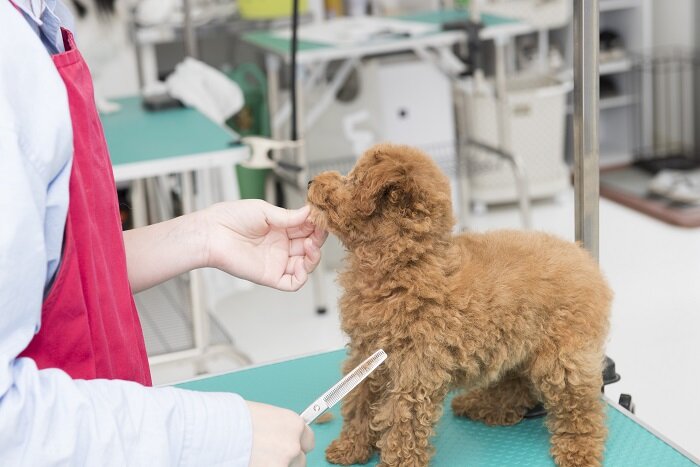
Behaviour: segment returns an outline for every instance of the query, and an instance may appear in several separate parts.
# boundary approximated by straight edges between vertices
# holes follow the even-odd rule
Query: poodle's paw
[[[472,420],[481,421],[488,425],[508,426],[516,424],[522,420],[528,408],[523,407],[514,407],[492,406],[485,402],[476,394],[461,394],[453,398],[452,403],[452,409],[455,415],[466,417]]]
[[[602,464],[598,456],[590,453],[577,453],[569,452],[556,454],[552,452],[555,463],[558,467],[601,467]]]
[[[600,467],[604,448],[604,439],[596,439],[583,435],[553,435],[552,440],[551,454],[557,466],[562,467]]]
[[[376,467],[427,467],[429,464],[428,460],[412,459],[403,459],[396,462],[386,463],[388,462],[379,462]]]
[[[366,444],[344,437],[340,437],[330,443],[326,450],[326,459],[333,464],[347,465],[358,464],[364,464],[368,462],[373,452],[372,448]]]

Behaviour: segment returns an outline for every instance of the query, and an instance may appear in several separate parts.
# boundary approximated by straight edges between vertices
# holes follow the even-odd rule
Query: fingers
[[[283,291],[296,291],[308,280],[308,274],[305,269],[303,258],[300,256],[295,256],[289,258],[285,272],[280,279],[276,288]]]
[[[321,256],[321,252],[319,247],[314,239],[310,237],[303,239],[294,239],[290,241],[289,252],[290,257],[285,270],[285,273],[292,274],[296,271],[296,265],[299,260],[303,261],[303,267],[307,274],[313,272],[320,262]]]
[[[314,435],[299,415],[289,410],[261,403],[246,401],[249,409],[252,423],[252,444],[249,466],[254,467],[286,467],[290,466],[299,467],[305,467],[307,463],[306,455],[314,446]]]
[[[317,227],[315,227],[313,232],[310,237],[316,247],[320,248],[325,242],[328,236],[328,232],[327,231]]]
[[[305,424],[300,440],[300,445],[302,452],[290,463],[290,467],[305,467],[307,464],[306,454],[310,452],[315,446],[315,440],[313,431]]]
[[[315,440],[313,432],[308,425],[304,425],[304,430],[301,437],[301,446],[303,453],[307,453],[314,449],[315,445]]]
[[[315,245],[313,239],[307,238],[304,242],[304,257],[303,261],[304,269],[307,273],[311,273],[316,268],[320,261],[321,257],[321,252],[318,246]]]
[[[306,456],[304,453],[300,453],[297,457],[295,457],[289,465],[289,467],[306,467],[307,463],[306,462]]]
[[[309,214],[310,210],[308,205],[296,210],[290,210],[278,207],[268,203],[264,203],[263,210],[268,224],[276,227],[287,228],[299,227],[305,224]]]
[[[308,274],[305,269],[304,262],[302,258],[297,258],[294,265],[294,271],[291,282],[293,289],[291,290],[297,290],[304,285],[308,278]]]
[[[289,247],[289,256],[303,256],[305,253],[305,242],[308,237],[303,238],[295,238],[290,240]]]

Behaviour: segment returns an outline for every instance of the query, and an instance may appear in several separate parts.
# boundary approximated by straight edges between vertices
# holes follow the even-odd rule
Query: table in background
[[[524,420],[516,425],[508,427],[490,427],[452,414],[448,400],[434,440],[437,452],[430,465],[452,467],[555,466],[549,454],[549,435],[542,418]],[[235,392],[248,399],[288,408],[298,413],[335,383],[341,376],[341,363],[345,356],[344,349],[241,370],[217,376],[208,377],[179,384],[181,388],[204,391]],[[609,430],[604,465],[613,467],[628,466],[632,467],[651,466],[675,467],[700,465],[696,460],[641,423],[636,417],[611,401],[607,401],[607,422]],[[338,405],[331,410],[336,415],[330,423],[313,426],[317,447],[307,456],[308,466],[333,466],[325,460],[324,451],[328,444],[339,435],[342,422]],[[367,465],[375,465],[378,460],[376,454]]]
[[[429,33],[406,37],[388,37],[350,45],[336,46],[332,44],[300,40],[297,44],[297,99],[296,124],[299,139],[303,139],[305,128],[310,128],[322,115],[354,68],[362,58],[384,54],[413,52],[422,60],[428,61],[439,67],[439,55],[452,54],[451,49],[455,44],[466,43],[466,32],[456,30],[443,32],[439,27],[444,23],[462,21],[467,22],[468,10],[437,10],[397,17],[394,19],[437,26],[436,30]],[[278,131],[291,115],[291,106],[288,102],[279,109],[280,73],[283,64],[290,61],[290,39],[276,35],[278,29],[245,33],[242,40],[265,52],[266,73],[268,81],[268,102],[272,135],[276,139],[288,139]],[[513,37],[535,31],[533,27],[517,20],[483,13],[481,20],[484,26],[480,33],[480,40],[493,40],[500,65],[495,68],[505,86],[506,54],[506,45]],[[333,60],[342,61],[330,85],[316,105],[307,112],[304,103],[304,77],[308,74],[307,82],[312,82],[323,73],[325,64]],[[305,191],[309,177],[308,159],[304,147],[295,150],[295,164],[301,168],[296,174],[289,174],[282,170],[276,170],[277,175],[299,191]],[[459,218],[461,227],[467,226],[469,198],[466,165],[457,156],[461,202],[462,207]],[[312,277],[315,307],[320,311],[327,309],[326,299],[323,290],[323,272],[325,268],[323,263]],[[521,194],[521,202],[525,227],[530,224],[529,201],[522,199],[526,194]],[[517,184],[527,186],[520,173],[515,173]],[[504,153],[511,153],[510,148],[504,148]]]
[[[444,23],[468,20],[468,10],[440,10],[407,15],[393,18],[410,22],[437,26],[437,30],[428,33],[406,37],[388,37],[349,45],[337,46],[333,44],[299,40],[297,44],[297,76],[304,77],[303,69],[312,69],[317,66],[335,60],[343,61],[327,93],[332,96],[347,77],[357,61],[365,57],[394,53],[414,52],[421,59],[435,61],[437,57],[430,55],[429,50],[446,50],[457,44],[466,43],[466,34],[462,31],[442,31],[439,26]],[[289,115],[289,104],[278,110],[279,76],[282,62],[288,63],[290,59],[290,38],[281,37],[276,34],[279,30],[268,30],[248,33],[243,35],[243,40],[264,52],[266,56],[266,67],[268,82],[268,104],[270,109],[272,133],[275,138],[280,139],[278,129]],[[494,40],[497,47],[504,47],[507,41],[518,35],[534,32],[534,27],[513,19],[483,13],[482,20],[484,26],[480,33],[481,40]],[[303,129],[313,124],[331,100],[326,96],[319,99],[320,104],[308,112],[308,120],[304,115],[304,86],[301,78],[297,82],[297,124],[300,140],[303,135]],[[296,151],[299,156],[298,162],[303,169],[297,176],[296,183],[298,187],[305,188],[307,173],[307,161],[303,148]],[[315,75],[312,70],[309,75]],[[282,117],[275,115],[279,112]]]
[[[234,183],[234,165],[248,157],[247,147],[237,143],[238,137],[234,132],[213,122],[194,109],[181,107],[151,112],[142,108],[140,96],[114,100],[121,105],[121,110],[112,114],[100,115],[113,166],[114,177],[117,183],[130,182],[133,223],[136,228],[148,224],[145,196],[146,179],[174,174],[180,174],[182,207],[184,213],[192,212],[194,208],[193,176],[196,171],[214,168],[230,167],[230,181]],[[159,355],[149,358],[151,365],[177,360],[193,358],[200,362],[206,354],[214,349],[209,346],[208,323],[208,314],[203,304],[201,280],[197,271],[191,271],[189,277],[194,349]]]

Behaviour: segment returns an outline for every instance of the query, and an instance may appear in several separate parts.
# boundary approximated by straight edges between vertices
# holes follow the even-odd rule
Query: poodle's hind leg
[[[374,451],[377,436],[370,428],[371,414],[370,410],[371,406],[378,398],[375,377],[376,373],[346,396],[342,402],[341,413],[344,419],[342,429],[339,438],[331,442],[326,451],[326,457],[329,462],[342,465],[363,464],[368,462]],[[344,373],[348,372],[364,360],[365,356],[362,352],[353,352],[344,365]]]
[[[558,467],[599,467],[602,462],[605,440],[607,433],[604,405],[601,395],[603,355],[598,352],[560,352],[550,360],[540,357],[533,365],[533,382],[547,410],[546,424],[551,434],[551,453]]]
[[[533,407],[537,402],[531,391],[531,386],[529,380],[518,374],[509,374],[503,379],[486,388],[472,390],[464,392],[454,397],[452,401],[452,409],[455,415],[464,416],[473,420],[481,421],[489,425],[513,425],[521,421],[529,408]]]

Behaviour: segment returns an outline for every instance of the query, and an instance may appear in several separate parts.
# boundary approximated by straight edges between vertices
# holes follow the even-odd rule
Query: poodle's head
[[[337,236],[349,250],[353,250],[361,245],[384,244],[388,241],[406,239],[425,241],[431,238],[443,238],[450,235],[454,224],[450,194],[449,181],[432,159],[417,149],[406,146],[379,144],[367,150],[347,176],[342,176],[337,172],[322,172],[310,182],[307,196],[314,222]]]

